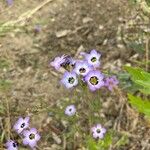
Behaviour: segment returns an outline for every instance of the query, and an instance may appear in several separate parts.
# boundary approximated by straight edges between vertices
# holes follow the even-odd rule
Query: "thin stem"
[[[7,122],[8,120],[7,125],[8,135],[8,139],[10,139],[11,131],[10,133],[11,128],[10,121],[10,111],[9,102],[7,98],[6,99],[6,103],[7,117],[8,118]]]

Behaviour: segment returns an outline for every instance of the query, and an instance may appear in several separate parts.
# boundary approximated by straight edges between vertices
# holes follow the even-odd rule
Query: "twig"
[[[54,0],[46,0],[43,2],[35,8],[32,10],[30,10],[24,13],[20,16],[19,16],[17,20],[15,20],[9,21],[5,23],[0,26],[0,31],[1,33],[4,29],[5,31],[5,28],[10,27],[15,27],[13,26],[20,24],[18,25],[22,26],[26,23],[24,22],[33,16],[33,15],[47,4],[53,1]]]

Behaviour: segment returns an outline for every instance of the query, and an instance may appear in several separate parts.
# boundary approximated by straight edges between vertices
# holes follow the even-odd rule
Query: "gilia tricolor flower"
[[[30,118],[29,117],[25,117],[24,119],[21,117],[20,117],[13,127],[14,130],[19,134],[25,129],[29,127],[29,122]]]
[[[100,65],[100,60],[101,54],[99,53],[95,50],[91,50],[91,52],[89,53],[81,53],[81,55],[83,55],[89,64],[90,65],[94,67],[94,68],[98,68]]]
[[[18,150],[18,145],[15,141],[11,140],[7,141],[7,143],[5,145],[7,149],[8,150]]]
[[[57,70],[59,70],[61,66],[65,61],[66,56],[64,55],[60,56],[62,57],[57,57],[53,60],[55,61],[53,61],[49,64]]]
[[[87,83],[91,91],[97,91],[95,90],[102,88],[100,87],[104,86],[104,80],[103,82],[104,77],[103,74],[99,73],[101,72],[97,70],[93,70],[91,71],[86,75],[84,79]]]
[[[67,106],[65,110],[65,114],[69,116],[73,116],[76,112],[76,109],[74,105],[70,105],[68,106]]]
[[[93,138],[98,139],[103,139],[106,132],[106,129],[101,126],[101,124],[97,124],[97,125],[91,128],[91,130]]]
[[[87,61],[77,61],[75,65],[74,72],[76,72],[76,74],[84,76],[88,74],[87,73],[91,70],[91,66],[89,65]]]
[[[40,139],[41,138],[39,134],[38,133],[37,129],[33,128],[29,129],[31,130],[24,130],[23,133],[24,137],[23,142],[24,145],[29,145],[32,149],[36,147],[37,145],[37,143]]]
[[[77,76],[75,72],[67,72],[69,71],[65,72],[61,81],[61,82],[65,87],[69,89],[70,88],[72,88],[78,84],[78,80]]]
[[[119,85],[119,82],[116,77],[117,76],[113,76],[111,77],[107,77],[105,80],[105,86],[111,91],[113,91],[113,89],[118,83]]]

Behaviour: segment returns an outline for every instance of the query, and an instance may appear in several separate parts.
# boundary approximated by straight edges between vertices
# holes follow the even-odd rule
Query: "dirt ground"
[[[128,29],[127,25],[132,19],[134,23],[143,23],[143,18],[139,15],[141,10],[137,10],[132,4],[132,3],[126,0],[52,0],[26,20],[24,26],[18,29],[14,27],[13,31],[0,36],[0,59],[5,61],[10,65],[6,69],[0,70],[0,79],[11,81],[11,88],[7,91],[0,92],[0,102],[5,105],[5,99],[9,99],[10,107],[10,116],[12,125],[20,115],[28,115],[32,117],[33,125],[37,127],[44,134],[39,146],[44,150],[63,150],[62,146],[55,138],[45,137],[47,132],[53,135],[51,129],[47,128],[51,121],[54,126],[57,126],[57,123],[51,119],[43,109],[47,108],[55,107],[63,97],[69,95],[59,84],[59,74],[56,74],[54,70],[49,67],[49,62],[56,56],[62,54],[70,54],[74,57],[79,50],[88,51],[95,48],[102,53],[102,69],[108,69],[115,73],[120,72],[125,64],[133,64],[132,60],[142,59],[143,54],[139,55],[130,46],[129,48],[127,43],[139,38],[140,30],[137,28],[132,28]],[[150,149],[149,143],[150,141],[150,130],[143,121],[143,117],[137,116],[137,118],[133,123],[132,120],[137,114],[133,112],[133,116],[128,116],[128,122],[126,119],[127,114],[122,117],[121,129],[127,132],[130,131],[131,135],[129,135],[130,139],[129,144],[119,149],[120,150],[146,150]],[[8,7],[4,1],[0,1],[0,23],[4,23],[13,20],[17,20],[20,15],[39,6],[44,0],[15,0],[13,5]],[[109,115],[112,125],[117,116],[117,112],[111,111]],[[115,102],[116,98],[112,93],[108,98],[104,97],[103,101],[110,99]],[[35,29],[35,25],[40,25],[41,31],[36,33]],[[6,115],[2,115],[1,119],[9,117]],[[106,119],[109,123],[108,116],[106,113]],[[121,38],[123,32],[124,42]],[[147,24],[150,20],[144,20]],[[59,135],[54,135],[59,139]],[[115,103],[111,105],[115,107]]]

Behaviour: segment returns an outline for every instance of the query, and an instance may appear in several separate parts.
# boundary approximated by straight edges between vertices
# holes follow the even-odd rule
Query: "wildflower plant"
[[[18,150],[18,145],[15,141],[11,140],[7,141],[7,143],[5,145],[7,149],[8,150]]]
[[[13,128],[17,133],[22,140],[22,144],[26,146],[28,145],[31,149],[35,149],[37,147],[37,143],[40,139],[41,137],[38,132],[37,129],[34,128],[30,128],[29,126],[29,122],[30,118],[28,116],[24,118],[23,117],[19,117],[19,118],[14,125]],[[19,148],[18,143],[15,141],[10,139],[10,140],[7,141],[5,145],[6,149],[9,150],[18,150]]]
[[[64,55],[56,57],[50,64],[56,71],[60,71],[60,68],[64,68],[61,70],[65,70],[59,82],[69,91],[70,98],[67,98],[67,106],[63,100],[60,106],[64,105],[63,109],[65,116],[63,117],[67,120],[71,127],[69,131],[71,133],[66,137],[74,138],[74,135],[78,133],[78,134],[84,138],[88,135],[90,135],[90,139],[103,141],[107,135],[111,136],[110,132],[104,124],[105,124],[100,114],[101,106],[100,91],[103,90],[103,91],[108,89],[108,92],[114,90],[119,83],[115,75],[114,77],[104,73],[102,70],[99,70],[101,63],[101,55],[97,50],[92,50],[89,52],[80,52],[80,59],[75,59],[70,56]],[[100,142],[102,145],[98,147],[100,147],[103,145],[104,149],[108,149],[108,148],[112,141],[106,144],[102,144],[104,142]],[[60,118],[62,120],[62,114]],[[82,117],[82,123],[80,120]],[[88,148],[88,145],[85,146]],[[97,145],[97,141],[95,144]]]
[[[21,116],[15,124],[14,127],[13,127],[15,131],[19,134],[25,129],[29,127],[29,119],[31,118],[27,117],[23,119]]]

